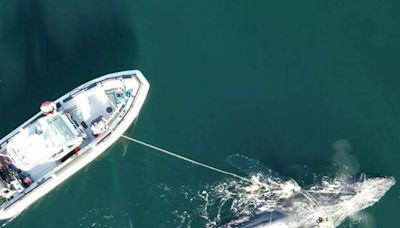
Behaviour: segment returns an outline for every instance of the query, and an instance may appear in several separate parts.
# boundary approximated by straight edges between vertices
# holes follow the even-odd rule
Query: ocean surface
[[[84,82],[107,73],[130,69],[140,69],[150,82],[151,89],[136,124],[127,131],[127,135],[222,169],[242,174],[228,163],[226,158],[233,154],[241,154],[252,158],[283,176],[293,178],[303,186],[312,184],[321,177],[344,171],[355,175],[362,172],[394,176],[400,182],[400,26],[399,1],[282,1],[248,0],[206,0],[198,1],[178,0],[162,1],[150,0],[54,1],[50,0],[32,1],[1,0],[0,6],[0,137],[4,136],[39,111],[41,101],[56,99]],[[203,227],[215,215],[209,214],[207,219],[201,212],[207,202],[199,199],[199,195],[217,183],[229,179],[224,175],[172,158],[126,140],[122,138],[96,160],[7,224],[7,227]],[[380,201],[357,216],[345,222],[341,227],[398,227],[400,210],[400,185],[396,184]]]

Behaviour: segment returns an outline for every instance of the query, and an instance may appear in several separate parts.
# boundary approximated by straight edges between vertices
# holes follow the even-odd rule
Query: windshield
[[[70,123],[66,121],[66,118],[62,118],[62,116],[60,115],[56,115],[54,116],[49,116],[48,118],[44,118],[44,121],[41,121],[40,125],[44,132],[43,132],[47,139],[51,142],[54,147],[58,147],[61,146],[67,142],[77,138],[77,137],[72,127],[67,124]]]

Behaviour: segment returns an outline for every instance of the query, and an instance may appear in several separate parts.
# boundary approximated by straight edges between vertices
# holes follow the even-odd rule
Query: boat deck
[[[115,114],[117,110],[109,100],[103,91],[98,90],[94,92],[83,92],[73,99],[69,101],[62,106],[65,112],[70,114],[72,119],[85,133],[86,137],[81,147],[82,147],[90,143],[95,137],[92,133],[90,126],[95,122],[102,118],[109,120]]]
[[[124,105],[116,95],[118,92],[125,93],[129,90],[131,91],[135,88],[126,88],[122,81],[114,80],[110,80],[88,90],[82,91],[74,95],[73,99],[70,99],[65,102],[63,102],[59,109],[61,112],[68,113],[75,124],[81,129],[85,136],[80,148],[84,148],[93,142],[97,136],[93,134],[91,126],[94,122],[98,122],[102,118],[106,120],[110,126],[116,116]],[[39,178],[48,172],[52,170],[62,162],[58,161],[56,162],[52,162],[42,163],[30,171],[31,176],[35,179]]]

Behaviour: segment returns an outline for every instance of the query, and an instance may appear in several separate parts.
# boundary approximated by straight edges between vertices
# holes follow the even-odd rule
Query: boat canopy
[[[23,170],[28,170],[39,162],[45,162],[51,160],[57,160],[74,148],[80,145],[83,139],[79,132],[75,128],[66,115],[57,113],[55,114],[43,117],[34,122],[22,130],[10,140],[7,146],[7,152],[12,161],[17,165],[17,167]]]

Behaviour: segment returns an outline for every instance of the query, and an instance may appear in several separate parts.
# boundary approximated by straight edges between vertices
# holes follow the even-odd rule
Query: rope
[[[177,158],[188,162],[208,169],[230,176],[240,179],[247,182],[252,183],[250,184],[264,185],[263,183],[255,182],[248,178],[238,175],[234,173],[222,170],[206,164],[193,160],[166,150],[152,145],[136,139],[123,135],[120,136],[131,141],[153,149],[166,154]],[[319,208],[319,205],[314,198],[308,192],[301,189],[300,192],[303,196],[311,202],[315,207]],[[269,223],[271,223],[272,215],[272,211],[271,215]]]
[[[166,150],[152,145],[136,139],[123,135],[121,135],[121,137],[153,149],[166,154],[177,158],[202,167],[221,173],[230,176],[237,178],[250,183],[252,184],[256,184],[264,186],[264,184],[262,183],[256,182],[256,183],[252,180],[236,174],[231,172],[225,171],[214,167],[182,156]],[[319,206],[315,199],[308,192],[301,189],[300,193],[304,195],[304,197],[308,199],[314,206],[319,207]]]
[[[250,179],[238,175],[234,173],[222,170],[214,167],[185,157],[166,150],[152,145],[136,139],[124,135],[120,136],[122,137],[129,140],[153,149],[166,154],[177,158],[191,163],[220,173],[234,177],[253,184],[255,182]]]

